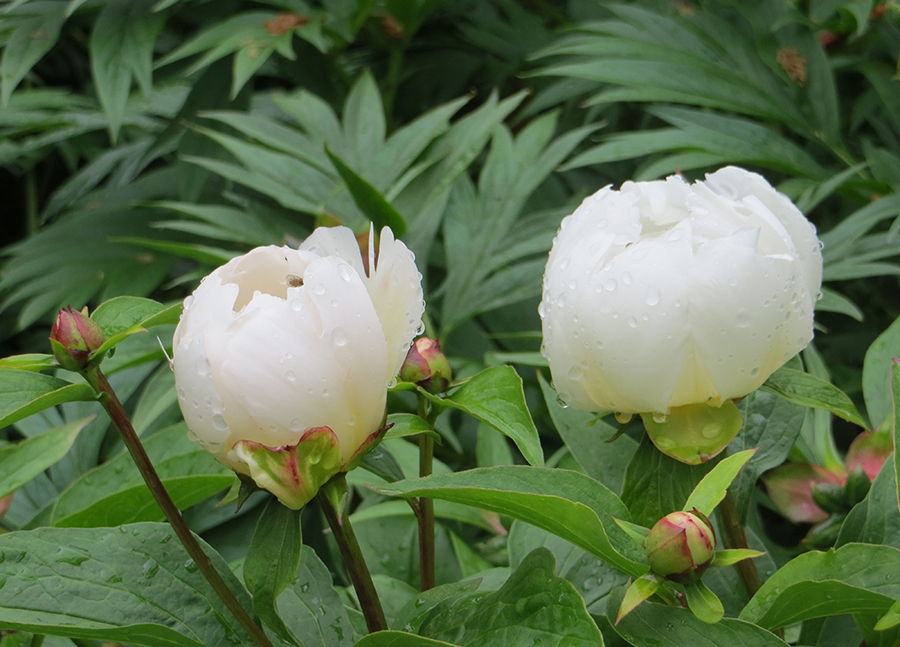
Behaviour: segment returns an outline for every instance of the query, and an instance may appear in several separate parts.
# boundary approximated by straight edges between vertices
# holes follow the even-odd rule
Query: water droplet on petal
[[[662,424],[666,422],[668,417],[666,413],[656,412],[652,414],[653,421],[659,424]]]
[[[215,429],[219,431],[224,431],[228,429],[228,426],[224,418],[221,414],[215,414],[212,418],[212,422]]]
[[[629,285],[631,284],[633,279],[632,278],[631,274],[626,272],[622,276],[622,281],[624,285]]]
[[[745,309],[740,309],[737,315],[737,323],[738,327],[743,328],[747,328],[750,324],[750,317],[748,311]]]
[[[660,291],[655,288],[651,288],[648,292],[645,298],[645,303],[649,306],[654,306],[658,304],[660,300]]]
[[[338,267],[338,272],[342,279],[346,281],[351,281],[351,274],[350,267],[345,264],[340,264]]]
[[[315,294],[320,295],[320,296],[324,294],[326,290],[326,286],[322,283],[320,282],[315,285],[314,290]]]
[[[196,363],[196,367],[198,374],[202,377],[206,377],[209,373],[210,367],[209,363],[206,358],[199,358]]]
[[[336,327],[332,332],[332,338],[334,342],[337,346],[343,346],[347,344],[347,337],[345,331],[340,327]]]
[[[759,367],[755,367],[751,370],[750,375],[752,377],[756,377],[759,373]]]
[[[290,421],[290,426],[289,424],[290,431],[294,432],[298,432],[302,430],[302,422],[299,418],[295,418]]]
[[[286,378],[291,382],[292,382],[296,381],[297,377],[296,373],[293,371],[287,371],[285,374]]]
[[[710,423],[704,427],[701,431],[701,435],[705,438],[710,440],[718,436],[721,432],[721,426],[716,423]]]
[[[559,308],[565,307],[565,298],[563,294],[562,294],[557,298],[556,303]]]
[[[616,289],[618,284],[616,280],[612,278],[610,278],[605,282],[604,286],[606,290],[611,292],[615,290]]]
[[[633,418],[633,414],[631,413],[616,412],[615,415],[616,420],[621,424],[627,424]]]
[[[578,287],[578,283],[577,280],[573,279],[568,284],[569,289],[574,290]]]
[[[572,366],[567,373],[567,377],[571,380],[577,381],[581,379],[583,371],[582,371],[581,367],[577,366]]]
[[[637,321],[635,317],[633,316],[629,316],[627,320],[628,324],[631,328],[636,328],[637,326]]]

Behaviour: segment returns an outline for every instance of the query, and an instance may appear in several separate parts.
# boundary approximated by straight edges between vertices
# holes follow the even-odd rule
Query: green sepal
[[[620,620],[655,593],[656,593],[663,581],[661,577],[651,573],[642,576],[634,580],[627,590],[620,605],[616,619],[615,624],[618,624]]]
[[[705,404],[691,405],[672,408],[663,422],[657,422],[651,414],[641,414],[648,435],[655,446],[663,453],[681,462],[693,465],[701,464],[719,454],[734,438],[741,429],[743,422],[742,415],[732,400],[727,400],[718,407]]]
[[[724,615],[724,609],[720,600],[700,579],[684,584],[684,591],[688,604],[689,608],[696,618],[704,622],[710,624],[714,624],[720,621]]]
[[[743,560],[755,558],[767,554],[764,552],[749,549],[729,549],[716,552],[713,560],[709,567],[716,568],[730,566]]]
[[[319,488],[341,470],[341,456],[338,438],[329,427],[317,427],[307,430],[296,445],[271,448],[253,441],[243,440],[235,444],[232,451],[237,460],[245,464],[250,472],[249,476],[259,488],[266,490],[275,495],[288,508],[298,510],[315,496]]]
[[[890,608],[877,622],[874,627],[875,631],[883,631],[894,627],[900,624],[900,601],[896,601]]]
[[[650,529],[640,525],[618,519],[613,516],[613,521],[634,540],[639,545],[643,547],[646,538],[650,531]]]
[[[844,502],[850,509],[864,499],[870,490],[872,482],[865,470],[861,465],[857,465],[849,473],[843,489],[843,494]]]

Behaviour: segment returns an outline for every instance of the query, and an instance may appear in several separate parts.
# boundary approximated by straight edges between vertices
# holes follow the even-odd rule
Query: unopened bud
[[[862,501],[868,493],[871,487],[871,480],[862,465],[857,465],[848,475],[843,494],[845,502],[849,509]]]
[[[400,371],[400,378],[406,382],[414,382],[431,393],[436,394],[446,391],[449,385],[452,374],[448,360],[441,350],[438,341],[425,337],[419,337],[411,347]]]
[[[668,515],[655,524],[648,534],[644,544],[651,569],[656,573],[676,581],[688,581],[696,578],[708,567],[715,554],[715,534],[709,521],[706,517],[695,510],[691,512],[675,512]]]
[[[60,310],[51,332],[50,339],[55,358],[63,368],[75,371],[83,370],[87,365],[91,354],[99,348],[106,341],[106,337],[101,327],[87,316],[87,308],[80,312],[69,307]]]

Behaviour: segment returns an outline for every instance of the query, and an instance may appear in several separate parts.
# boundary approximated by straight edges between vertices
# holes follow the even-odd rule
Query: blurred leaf
[[[462,503],[512,516],[545,529],[602,558],[626,573],[638,576],[645,572],[647,567],[625,556],[635,552],[633,543],[612,521],[612,516],[627,520],[630,516],[621,501],[601,484],[584,475],[566,470],[521,466],[506,466],[470,470],[453,474],[437,475],[373,487],[377,492],[390,496],[423,496]],[[624,553],[618,551],[609,540],[611,535]]]
[[[92,418],[85,418],[76,422],[68,424],[46,432],[38,436],[17,442],[0,445],[0,498],[16,490],[62,458],[68,451],[74,442],[78,434]]]
[[[840,547],[850,543],[883,544],[900,549],[900,511],[896,505],[897,493],[897,481],[894,457],[890,456],[874,480],[866,498],[855,506],[847,516],[841,527],[836,546]]]
[[[65,19],[65,2],[41,2],[16,9],[5,16],[4,20],[12,31],[6,39],[2,59],[0,63],[0,88],[2,88],[2,105],[6,106],[14,89],[32,68],[56,43]]]
[[[295,639],[280,616],[276,601],[285,590],[294,583],[301,560],[302,538],[300,520],[301,510],[292,510],[284,506],[275,498],[270,497],[258,520],[249,544],[247,555],[243,564],[243,579],[253,599],[253,608],[266,625],[281,638],[298,646],[304,644]]]
[[[356,205],[373,223],[376,232],[380,232],[383,227],[390,227],[396,237],[402,237],[406,230],[406,224],[403,218],[377,190],[348,166],[337,156],[329,150],[326,145],[325,151],[337,171],[346,185]]]
[[[168,524],[136,524],[117,528],[75,529],[44,528],[0,535],[0,548],[6,558],[0,569],[5,585],[0,591],[0,626],[9,629],[93,640],[125,642],[154,647],[200,647],[223,644],[254,645],[252,639],[224,606],[182,547]],[[219,555],[201,540],[204,550],[245,609],[250,605],[249,595]]]
[[[891,381],[893,358],[900,357],[900,318],[898,318],[873,342],[866,352],[863,367],[862,385],[866,408],[874,428],[878,427],[890,418],[892,411],[892,402]]]

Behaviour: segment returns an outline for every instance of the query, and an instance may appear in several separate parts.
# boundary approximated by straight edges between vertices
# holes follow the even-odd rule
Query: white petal
[[[424,303],[421,282],[422,277],[417,268],[414,255],[401,241],[395,240],[391,230],[385,226],[381,233],[379,250],[374,270],[365,282],[384,332],[387,343],[388,360],[386,370],[388,380],[397,375],[414,337],[422,332],[423,324]]]
[[[312,252],[321,257],[334,256],[341,258],[351,265],[360,276],[365,276],[359,244],[352,230],[347,227],[318,227],[300,246],[298,250]]]

